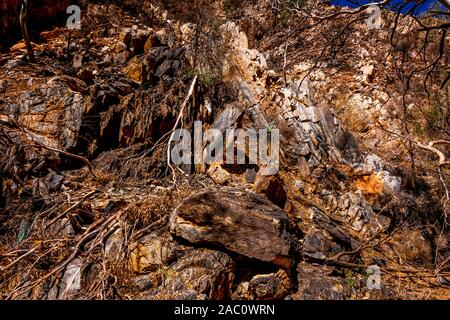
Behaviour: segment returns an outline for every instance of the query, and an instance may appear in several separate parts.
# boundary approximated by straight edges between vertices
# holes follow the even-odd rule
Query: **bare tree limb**
[[[420,149],[428,151],[433,153],[439,157],[438,163],[439,167],[442,167],[450,165],[450,161],[447,161],[445,156],[443,152],[436,148],[435,145],[450,145],[450,141],[442,140],[440,140],[432,141],[427,144],[425,144],[410,137],[398,133],[390,130],[386,128],[378,121],[378,123],[382,129],[383,130],[391,134],[395,135],[399,137],[407,140],[416,144]]]
[[[173,173],[174,173],[174,169],[170,163],[170,148],[173,137],[174,139],[175,130],[177,129],[178,125],[182,119],[184,110],[188,102],[194,91],[195,85],[197,80],[197,76],[195,76],[191,83],[190,88],[186,97],[182,104],[176,121],[172,129],[167,148],[167,164],[171,169]],[[174,175],[174,179],[175,179],[175,175]]]
[[[28,55],[30,62],[35,63],[36,61],[33,49],[31,43],[29,35],[28,26],[28,20],[29,4],[29,0],[21,0],[20,7],[21,5],[20,15],[19,19],[22,31],[23,37],[25,42]]]
[[[11,122],[0,121],[0,124],[3,125],[8,126],[8,127],[17,129],[24,133],[29,137],[32,142],[34,147],[42,148],[51,151],[58,153],[60,153],[64,155],[81,161],[87,165],[89,170],[89,171],[94,178],[94,179],[98,179],[91,164],[89,160],[84,157],[65,151],[50,147],[49,147],[42,143],[31,138],[31,133],[27,130],[19,125],[19,124],[11,119],[9,119]]]

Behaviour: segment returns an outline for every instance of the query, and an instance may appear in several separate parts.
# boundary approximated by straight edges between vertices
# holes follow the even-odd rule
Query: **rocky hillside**
[[[33,26],[32,41],[37,63],[29,63],[24,42],[9,44],[15,38],[4,40],[0,60],[0,299],[419,299],[448,299],[450,273],[448,167],[436,154],[419,146],[436,147],[428,141],[448,141],[449,88],[437,82],[448,67],[448,57],[436,61],[437,70],[428,81],[423,74],[413,75],[406,90],[402,84],[411,70],[419,70],[423,38],[410,32],[412,18],[400,18],[391,42],[387,41],[396,14],[384,11],[382,29],[370,29],[363,18],[346,27],[348,22],[333,18],[317,24],[269,1],[126,1],[79,1],[82,11],[81,29],[69,31],[65,26],[54,25],[45,31]],[[227,129],[266,130],[272,138],[276,128],[280,134],[278,172],[268,175],[268,163],[214,162],[176,165],[168,158],[175,129],[183,128],[194,134],[199,120],[203,131],[214,129],[226,137]],[[55,7],[53,11],[29,13],[59,22],[66,12]],[[15,1],[3,1],[3,25],[16,23],[8,5]],[[322,3],[322,13],[332,13],[335,7]],[[436,149],[448,159],[448,144]],[[246,160],[251,159],[251,148],[242,151]],[[438,38],[429,40],[437,48]]]

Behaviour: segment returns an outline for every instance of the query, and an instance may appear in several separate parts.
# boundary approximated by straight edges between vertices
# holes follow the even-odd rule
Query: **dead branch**
[[[390,130],[386,128],[378,121],[378,123],[380,126],[382,130],[401,138],[409,141],[416,144],[420,149],[428,151],[433,153],[439,157],[438,163],[439,167],[442,167],[450,165],[450,161],[447,161],[445,156],[443,152],[436,148],[435,145],[445,144],[446,145],[450,145],[450,141],[442,140],[432,141],[427,144],[425,144],[419,141],[408,136],[406,136]]]
[[[97,177],[91,164],[90,161],[83,157],[72,153],[54,148],[49,147],[39,142],[35,141],[33,141],[37,146],[47,150],[63,154],[63,155],[79,160],[86,164],[90,172],[94,179],[97,179]]]
[[[27,0],[22,0],[20,4],[21,7],[19,20],[20,22],[21,27],[24,40],[28,54],[28,55],[30,62],[35,63],[36,61],[33,49],[31,43],[29,35],[28,27],[28,23],[29,1]]]
[[[91,164],[89,160],[84,157],[65,151],[50,147],[40,142],[33,139],[32,138],[32,134],[26,129],[20,126],[17,122],[12,120],[13,119],[9,119],[10,121],[11,122],[1,121],[0,120],[0,124],[8,127],[17,129],[26,134],[33,143],[33,147],[46,149],[47,150],[62,154],[68,157],[70,157],[81,161],[86,164],[89,170],[89,171],[94,178],[94,179],[98,179]]]
[[[98,190],[94,190],[82,197],[82,199],[63,212],[60,214],[47,224],[46,228],[50,227],[53,224],[57,221],[65,216],[66,214],[75,209],[80,205],[88,198],[92,195],[98,192]]]
[[[364,243],[354,250],[350,251],[343,251],[338,253],[331,258],[332,260],[336,260],[337,261],[340,257],[348,255],[353,255],[358,253],[365,249],[375,247],[389,240],[394,235],[396,231],[400,229],[400,227],[395,229],[392,233],[386,236],[374,243],[371,242],[376,239],[383,231],[378,232]]]
[[[324,259],[323,262],[324,264],[329,265],[347,268],[354,269],[359,269],[366,270],[369,266],[370,265],[352,263],[340,261],[332,259]],[[422,273],[429,274],[432,272],[427,270],[408,269],[402,268],[384,267],[380,267],[380,270],[388,272],[406,273],[411,274],[418,274]]]
[[[9,294],[8,300],[35,287],[47,279],[56,274],[64,270],[77,256],[82,249],[84,245],[93,239],[93,237],[102,232],[106,229],[108,229],[109,224],[120,216],[121,210],[105,220],[101,220],[89,227],[85,232],[81,238],[77,243],[71,254],[61,264],[55,268],[50,272],[43,277],[39,278],[27,285],[18,287]],[[96,242],[94,240],[94,245]]]
[[[170,163],[171,162],[170,157],[170,149],[171,143],[178,125],[182,119],[184,110],[188,102],[194,91],[195,85],[197,80],[197,76],[195,76],[191,83],[190,88],[186,97],[182,104],[176,121],[172,129],[167,148],[167,164],[172,171],[173,175],[174,182],[175,184],[175,171],[173,167]]]
[[[26,253],[16,259],[12,262],[6,266],[4,267],[0,267],[0,271],[3,272],[4,272],[8,269],[13,266],[20,261],[30,255],[38,249],[38,247],[34,247]]]
[[[30,284],[26,286],[17,288],[11,292],[10,297],[14,297],[16,293],[20,294],[20,293],[33,288],[43,281],[47,279],[53,275],[67,267],[68,264],[75,259],[78,253],[81,249],[84,244],[90,240],[93,236],[99,232],[99,230],[95,230],[85,235],[80,241],[79,241],[69,257],[61,264],[46,275],[36,280]]]

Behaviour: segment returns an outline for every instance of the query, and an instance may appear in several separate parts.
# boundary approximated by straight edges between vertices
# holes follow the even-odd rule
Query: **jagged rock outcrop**
[[[236,299],[253,300],[286,299],[388,299],[390,291],[401,297],[412,296],[406,274],[414,274],[422,287],[435,280],[433,272],[447,272],[442,263],[449,249],[448,232],[440,225],[444,216],[430,196],[430,172],[418,181],[419,171],[407,177],[408,166],[384,158],[367,145],[381,145],[385,136],[372,139],[378,112],[384,122],[391,119],[388,107],[399,103],[402,94],[379,85],[379,62],[361,47],[360,63],[350,60],[344,71],[332,63],[319,63],[314,70],[305,42],[315,47],[315,42],[300,35],[314,30],[322,32],[319,26],[279,33],[270,30],[278,20],[263,9],[270,1],[261,1],[253,7],[238,1],[245,9],[231,19],[219,3],[213,20],[201,16],[201,25],[186,17],[180,2],[129,0],[116,2],[98,1],[85,7],[81,31],[72,31],[69,49],[65,27],[43,32],[39,44],[34,44],[38,64],[28,63],[22,42],[0,54],[0,230],[3,254],[0,258],[0,299]],[[177,167],[167,159],[169,135],[175,124],[192,133],[195,121],[203,121],[203,130],[217,128],[225,137],[229,129],[277,129],[281,132],[279,171],[265,176],[269,166],[262,164],[213,163]],[[29,139],[88,158],[91,172],[65,155],[32,143]],[[381,290],[367,288],[368,266],[380,266],[382,274]],[[356,33],[349,41],[358,46],[362,33]],[[188,86],[196,75],[197,81],[187,99]],[[441,287],[432,286],[430,296],[441,294]],[[352,109],[362,121],[349,121]]]
[[[307,79],[302,85],[295,83],[290,87],[284,87],[279,90],[273,90],[269,99],[268,104],[264,111],[275,119],[283,137],[282,143],[292,161],[299,164],[303,161],[307,163],[310,170],[314,169],[317,165],[326,161],[333,161],[340,162],[342,158],[340,150],[347,147],[346,134],[332,109],[320,107],[314,104]]]
[[[65,150],[71,149],[76,146],[78,134],[82,123],[82,118],[84,98],[81,91],[85,89],[85,85],[73,79],[73,83],[80,85],[71,87],[65,79],[55,78],[40,87],[26,93],[18,99],[19,108],[18,113],[11,116],[17,118],[20,125],[32,133],[33,137],[38,141],[50,147]]]
[[[324,258],[338,252],[342,251],[342,246],[333,241],[333,236],[328,232],[324,229],[320,230],[320,223],[318,228],[312,228],[308,231],[303,239],[302,250],[302,254],[307,257]]]

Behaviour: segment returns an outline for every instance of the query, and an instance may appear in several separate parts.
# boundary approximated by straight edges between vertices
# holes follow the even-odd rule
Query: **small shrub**
[[[210,87],[214,85],[216,81],[216,77],[212,74],[207,72],[203,72],[199,70],[194,68],[195,69],[188,69],[186,73],[187,73],[187,76],[191,79],[195,77],[196,76],[198,77],[198,81],[200,85],[206,87]]]

